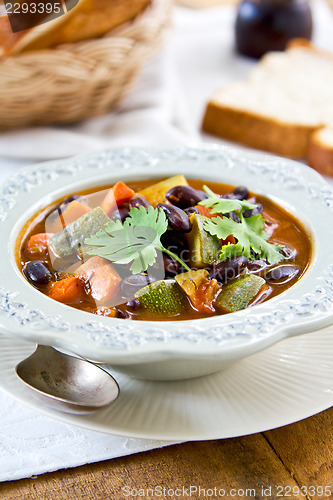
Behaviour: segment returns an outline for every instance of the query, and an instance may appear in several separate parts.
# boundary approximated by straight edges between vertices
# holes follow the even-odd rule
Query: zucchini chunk
[[[175,280],[160,280],[146,286],[138,291],[135,296],[139,300],[142,307],[148,311],[159,314],[168,315],[174,315],[183,311],[186,307],[188,303],[186,297],[181,290]]]
[[[96,207],[70,224],[62,231],[52,236],[49,240],[49,242],[52,246],[56,254],[60,257],[65,257],[71,255],[76,252],[80,252],[80,249],[85,239],[103,229],[110,219],[101,207]]]
[[[183,173],[178,175],[174,176],[159,182],[148,187],[138,192],[137,195],[143,197],[155,207],[156,207],[158,203],[166,202],[166,193],[173,187],[180,185],[189,185]]]
[[[223,286],[222,290],[215,301],[215,307],[222,312],[234,312],[246,308],[250,302],[255,297],[266,282],[262,277],[251,274],[246,274],[237,278],[233,281]]]
[[[204,228],[204,222],[209,219],[203,215],[195,214],[195,213],[190,216],[190,221],[192,225],[192,229],[187,235],[187,239],[190,252],[190,266],[199,268],[203,268],[209,265],[216,265],[220,260],[219,256],[222,249],[222,243],[217,237],[208,233]]]

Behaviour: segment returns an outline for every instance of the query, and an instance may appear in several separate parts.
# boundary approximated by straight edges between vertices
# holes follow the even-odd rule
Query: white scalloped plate
[[[0,328],[6,335],[62,348],[88,358],[111,364],[125,373],[148,379],[184,379],[215,372],[286,337],[313,331],[333,324],[333,258],[332,251],[333,229],[333,190],[318,173],[306,166],[283,158],[246,153],[237,149],[206,145],[195,148],[177,148],[164,150],[125,148],[113,149],[67,160],[46,163],[24,169],[8,179],[0,189],[0,252],[6,265],[0,265]],[[237,185],[240,181],[252,191],[265,193],[296,215],[306,226],[313,239],[314,254],[308,270],[297,283],[282,294],[254,307],[230,314],[189,321],[128,321],[116,318],[102,318],[61,304],[40,293],[27,282],[17,268],[15,260],[15,241],[20,230],[28,218],[53,200],[85,188],[122,180],[169,176],[184,172],[185,176]]]
[[[14,368],[17,362],[32,353],[34,346],[19,340],[10,339],[0,336],[0,388],[24,404],[59,420],[93,430],[123,436],[176,441],[217,439],[233,437],[258,432],[285,425],[310,416],[333,405],[333,326],[324,330],[285,340],[268,349],[239,362],[223,372],[193,380],[176,382],[153,382],[139,381],[123,375],[115,374],[120,386],[120,396],[110,407],[89,415],[70,415],[43,406],[15,375]]]

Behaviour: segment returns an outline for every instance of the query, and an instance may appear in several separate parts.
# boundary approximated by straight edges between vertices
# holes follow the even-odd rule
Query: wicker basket
[[[36,51],[12,57],[0,62],[0,130],[26,126],[56,123],[60,124],[71,123],[102,114],[119,104],[131,89],[139,72],[148,59],[154,55],[161,47],[170,23],[170,0],[153,0],[150,6],[134,20],[121,26],[101,38],[63,45],[53,49]]]

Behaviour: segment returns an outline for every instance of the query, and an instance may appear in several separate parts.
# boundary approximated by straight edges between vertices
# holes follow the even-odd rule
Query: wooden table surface
[[[266,432],[237,438],[211,441],[190,442],[71,469],[62,470],[32,478],[0,484],[0,499],[21,500],[42,499],[59,500],[94,499],[116,500],[126,498],[231,498],[242,499],[246,498],[259,499],[322,499],[333,498],[333,407],[324,412],[299,422]]]

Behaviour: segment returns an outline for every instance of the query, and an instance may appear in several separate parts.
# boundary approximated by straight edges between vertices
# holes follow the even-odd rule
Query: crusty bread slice
[[[314,132],[311,137],[309,146],[308,159],[310,166],[311,166],[325,175],[333,177],[333,128],[325,127]]]
[[[76,6],[69,10],[63,15],[33,28],[21,32],[13,33],[10,26],[8,18],[3,16],[0,20],[0,54],[6,56],[28,51],[53,47],[60,44],[67,43],[72,43],[83,40],[101,36],[119,25],[132,19],[145,9],[152,0],[79,0]],[[24,0],[18,0],[20,4]],[[71,0],[66,0],[69,4]]]
[[[284,52],[273,52],[264,56],[254,69],[247,80],[229,85],[216,92],[207,105],[203,121],[203,131],[256,148],[287,156],[302,158],[307,158],[312,135],[317,130],[327,126],[333,127],[333,56],[317,50],[309,43],[299,41],[294,43]]]

